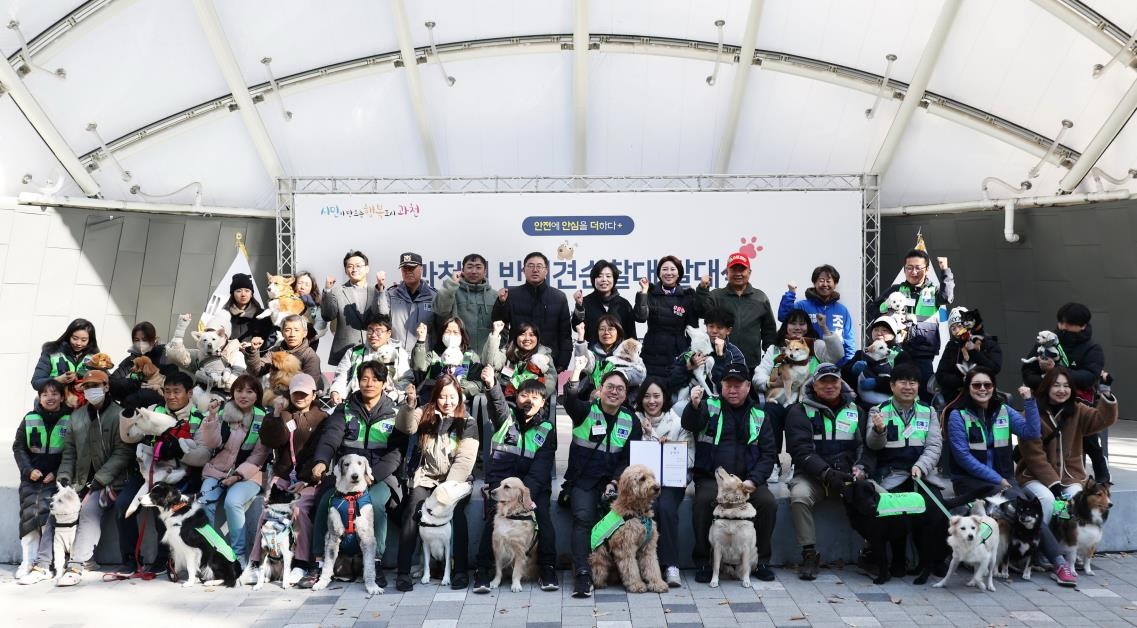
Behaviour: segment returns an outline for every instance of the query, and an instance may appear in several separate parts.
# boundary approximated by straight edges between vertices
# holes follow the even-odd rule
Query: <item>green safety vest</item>
[[[926,503],[922,495],[916,492],[897,492],[879,494],[879,501],[877,507],[877,516],[881,517],[908,514],[921,514],[925,512]]]
[[[593,526],[590,539],[591,545],[591,550],[595,550],[602,545],[623,526],[626,521],[636,516],[630,515],[623,517],[615,512],[610,510],[604,517]],[[640,516],[641,521],[646,529],[645,538],[640,547],[644,547],[650,540],[653,532],[653,522],[651,518]]]
[[[500,452],[532,459],[545,442],[552,427],[551,421],[543,421],[536,427],[523,432],[518,428],[513,416],[508,416],[502,425],[493,435],[491,441],[491,449],[495,452]]]
[[[606,359],[597,358],[596,366],[592,373],[592,380],[595,388],[599,389],[604,377],[615,369],[615,365]]]
[[[259,439],[259,434],[266,412],[258,406],[254,406],[253,411],[253,419],[246,436],[240,448],[243,451],[249,451],[254,448]]]
[[[49,359],[52,367],[50,376],[54,378],[66,372],[74,372],[78,373],[83,364],[83,359],[81,356],[78,362],[73,362],[61,351],[51,355]],[[61,364],[66,365],[66,369],[60,369]]]
[[[25,436],[28,450],[34,454],[61,454],[64,447],[64,439],[69,429],[70,415],[63,415],[59,418],[49,434],[42,416],[34,411],[24,416]]]
[[[859,414],[855,405],[851,403],[839,411],[834,420],[827,416],[823,416],[824,428],[822,432],[813,434],[813,440],[847,441],[855,439],[859,422]],[[806,415],[812,422],[819,412],[815,407],[803,405]]]
[[[915,412],[910,423],[905,423],[903,419],[890,400],[879,407],[884,419],[886,434],[890,425],[895,425],[897,429],[897,439],[888,438],[885,447],[891,449],[911,447],[923,447],[926,441],[934,411],[933,409],[916,401],[914,406]]]
[[[207,523],[203,526],[196,529],[205,539],[215,549],[230,562],[238,560],[235,553],[231,547],[212,525]]]
[[[716,398],[707,399],[710,420],[702,433],[698,435],[698,442],[710,444],[717,446],[719,444],[722,432],[722,423],[720,419],[722,412],[720,399]],[[765,419],[765,414],[763,410],[757,407],[751,407],[749,414],[749,437],[747,444],[753,444],[758,438]],[[714,435],[710,434],[714,425]]]
[[[345,422],[349,425],[353,422],[359,423],[359,427],[356,431],[356,435],[354,439],[344,441],[343,446],[348,448],[359,449],[386,449],[391,435],[395,429],[395,418],[391,417],[366,425],[357,417],[346,401],[343,406]]]
[[[994,448],[1010,447],[1011,433],[1011,425],[1007,408],[1003,404],[995,418],[992,433]],[[988,447],[988,436],[985,423],[964,409],[959,409],[964,422],[965,431],[969,432],[973,426],[978,427],[983,436],[981,442],[969,442],[969,448],[973,451],[986,451]]]
[[[591,440],[593,425],[606,425],[606,419],[598,402],[594,402],[586,419],[572,430],[572,444],[591,449],[604,445],[608,453],[618,453],[624,449],[630,436],[634,420],[633,416],[621,407],[618,413],[614,429],[606,431],[603,440],[596,442]]]
[[[191,430],[191,434],[195,434],[204,418],[202,414],[195,409],[191,409],[188,417],[188,421]],[[169,415],[173,415],[164,405],[159,405],[154,407],[154,411],[160,414]]]
[[[897,290],[908,299],[908,306],[913,314],[922,320],[937,314],[938,310],[937,301],[938,285],[925,280],[925,284],[918,295],[913,296],[913,287],[905,281]],[[883,313],[887,312],[887,303],[882,303],[879,311]]]

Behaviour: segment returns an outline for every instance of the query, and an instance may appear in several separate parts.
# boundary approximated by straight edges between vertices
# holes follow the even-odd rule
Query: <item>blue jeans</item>
[[[223,501],[228,529],[228,539],[230,545],[243,564],[247,563],[246,542],[246,514],[252,502],[261,493],[261,485],[252,481],[242,480],[225,489],[216,478],[204,478],[202,485],[200,501],[210,520],[216,526],[215,512],[218,502]]]

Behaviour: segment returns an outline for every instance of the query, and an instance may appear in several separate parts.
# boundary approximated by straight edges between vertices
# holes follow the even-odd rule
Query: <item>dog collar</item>
[[[744,497],[740,499],[735,499],[725,500],[720,498],[716,498],[716,503],[721,506],[728,507],[735,507],[748,502],[748,500]]]
[[[74,521],[66,523],[60,523],[53,515],[52,519],[54,528],[68,528],[77,526],[79,521],[77,519]]]
[[[183,501],[173,505],[170,509],[172,513],[178,513],[185,509],[189,507],[190,503],[187,501]]]

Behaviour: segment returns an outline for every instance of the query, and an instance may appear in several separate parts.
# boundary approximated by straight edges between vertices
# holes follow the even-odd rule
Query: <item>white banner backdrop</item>
[[[711,275],[714,288],[724,285],[723,265],[730,254],[740,252],[752,260],[752,284],[766,292],[775,310],[788,282],[797,283],[799,299],[810,284],[812,268],[828,262],[841,272],[839,290],[859,329],[862,306],[862,199],[860,191],[754,192],[483,193],[409,194],[297,194],[295,198],[295,268],[312,272],[320,285],[328,274],[343,282],[342,258],[348,250],[357,249],[369,255],[371,274],[385,269],[389,285],[399,280],[398,255],[411,250],[424,256],[424,278],[439,288],[444,278],[459,269],[461,258],[476,251],[489,261],[489,281],[495,288],[523,283],[522,260],[527,253],[538,250],[550,258],[549,284],[565,291],[571,302],[574,290],[590,291],[589,272],[595,260],[608,259],[622,269],[617,288],[631,302],[642,276],[655,282],[655,263],[669,253],[685,261],[685,283],[695,287],[700,276]]]

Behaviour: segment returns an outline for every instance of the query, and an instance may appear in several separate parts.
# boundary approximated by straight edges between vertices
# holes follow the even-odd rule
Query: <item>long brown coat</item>
[[[1034,479],[1047,486],[1059,483],[1066,485],[1085,484],[1087,477],[1083,464],[1082,436],[1099,433],[1115,423],[1119,417],[1116,397],[1102,395],[1094,407],[1075,402],[1069,410],[1056,412],[1041,411],[1041,439],[1020,442],[1019,447],[1022,457],[1015,467],[1016,478],[1021,485]],[[1061,432],[1047,443],[1044,451],[1043,442],[1063,420],[1063,414],[1072,410],[1073,414],[1066,418]]]

